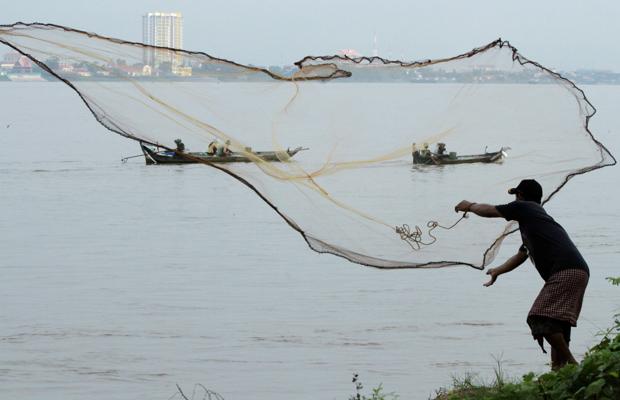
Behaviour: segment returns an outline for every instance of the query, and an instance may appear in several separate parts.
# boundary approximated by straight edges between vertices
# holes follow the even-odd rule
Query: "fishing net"
[[[161,163],[157,156],[202,163],[232,176],[256,193],[316,251],[337,255],[359,264],[382,268],[442,267],[462,264],[481,269],[492,261],[504,237],[517,228],[502,219],[465,218],[454,212],[454,205],[463,198],[497,205],[513,200],[505,191],[524,178],[535,178],[543,185],[546,202],[574,176],[615,163],[615,159],[588,129],[588,121],[596,111],[579,88],[559,74],[521,56],[513,46],[501,39],[451,58],[413,62],[392,61],[377,57],[307,57],[288,67],[267,69],[243,65],[198,52],[152,47],[54,25],[19,23],[0,27],[0,41],[31,59],[48,79],[58,79],[76,91],[97,120],[109,130],[149,146],[155,153],[145,156],[148,162]],[[219,157],[205,154],[214,140]],[[176,139],[181,139],[186,149],[177,152]],[[239,162],[219,162],[226,157],[237,157]],[[438,143],[445,143],[445,150],[437,150]]]

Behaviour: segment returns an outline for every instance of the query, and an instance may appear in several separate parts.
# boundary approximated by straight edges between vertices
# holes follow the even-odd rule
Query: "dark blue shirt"
[[[560,270],[571,269],[582,269],[590,273],[587,264],[565,230],[550,216],[546,212],[542,206],[535,202],[518,200],[507,204],[495,206],[497,210],[507,221],[518,221],[524,246],[542,278],[547,281],[549,277]]]

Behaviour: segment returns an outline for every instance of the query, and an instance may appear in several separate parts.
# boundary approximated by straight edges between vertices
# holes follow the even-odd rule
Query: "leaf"
[[[585,392],[585,398],[590,398],[599,394],[606,383],[604,379],[601,378],[589,384]]]
[[[619,286],[620,286],[620,277],[607,277],[606,279],[614,285]]]

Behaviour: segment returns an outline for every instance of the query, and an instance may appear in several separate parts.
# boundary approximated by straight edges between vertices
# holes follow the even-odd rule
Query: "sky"
[[[373,55],[373,39],[376,34],[378,54],[383,57],[408,61],[446,57],[465,52],[499,38],[510,41],[525,56],[550,68],[559,70],[596,69],[620,71],[620,53],[617,42],[620,37],[620,2],[616,0],[520,0],[516,1],[488,0],[283,0],[177,0],[173,1],[151,0],[104,0],[97,2],[78,0],[30,0],[26,1],[0,0],[2,6],[0,25],[18,22],[49,22],[132,41],[142,41],[142,15],[148,12],[182,12],[184,19],[184,49],[206,52],[213,56],[256,65],[279,65],[290,64],[307,55],[331,55],[343,49],[354,49],[364,55]]]

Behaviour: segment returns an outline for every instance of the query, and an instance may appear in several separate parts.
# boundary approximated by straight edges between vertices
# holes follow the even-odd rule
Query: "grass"
[[[353,375],[352,383],[355,385],[356,394],[350,396],[348,400],[396,400],[400,397],[393,393],[384,393],[383,385],[381,384],[377,387],[372,389],[368,396],[363,393],[363,385],[359,378],[359,376],[357,373]]]

